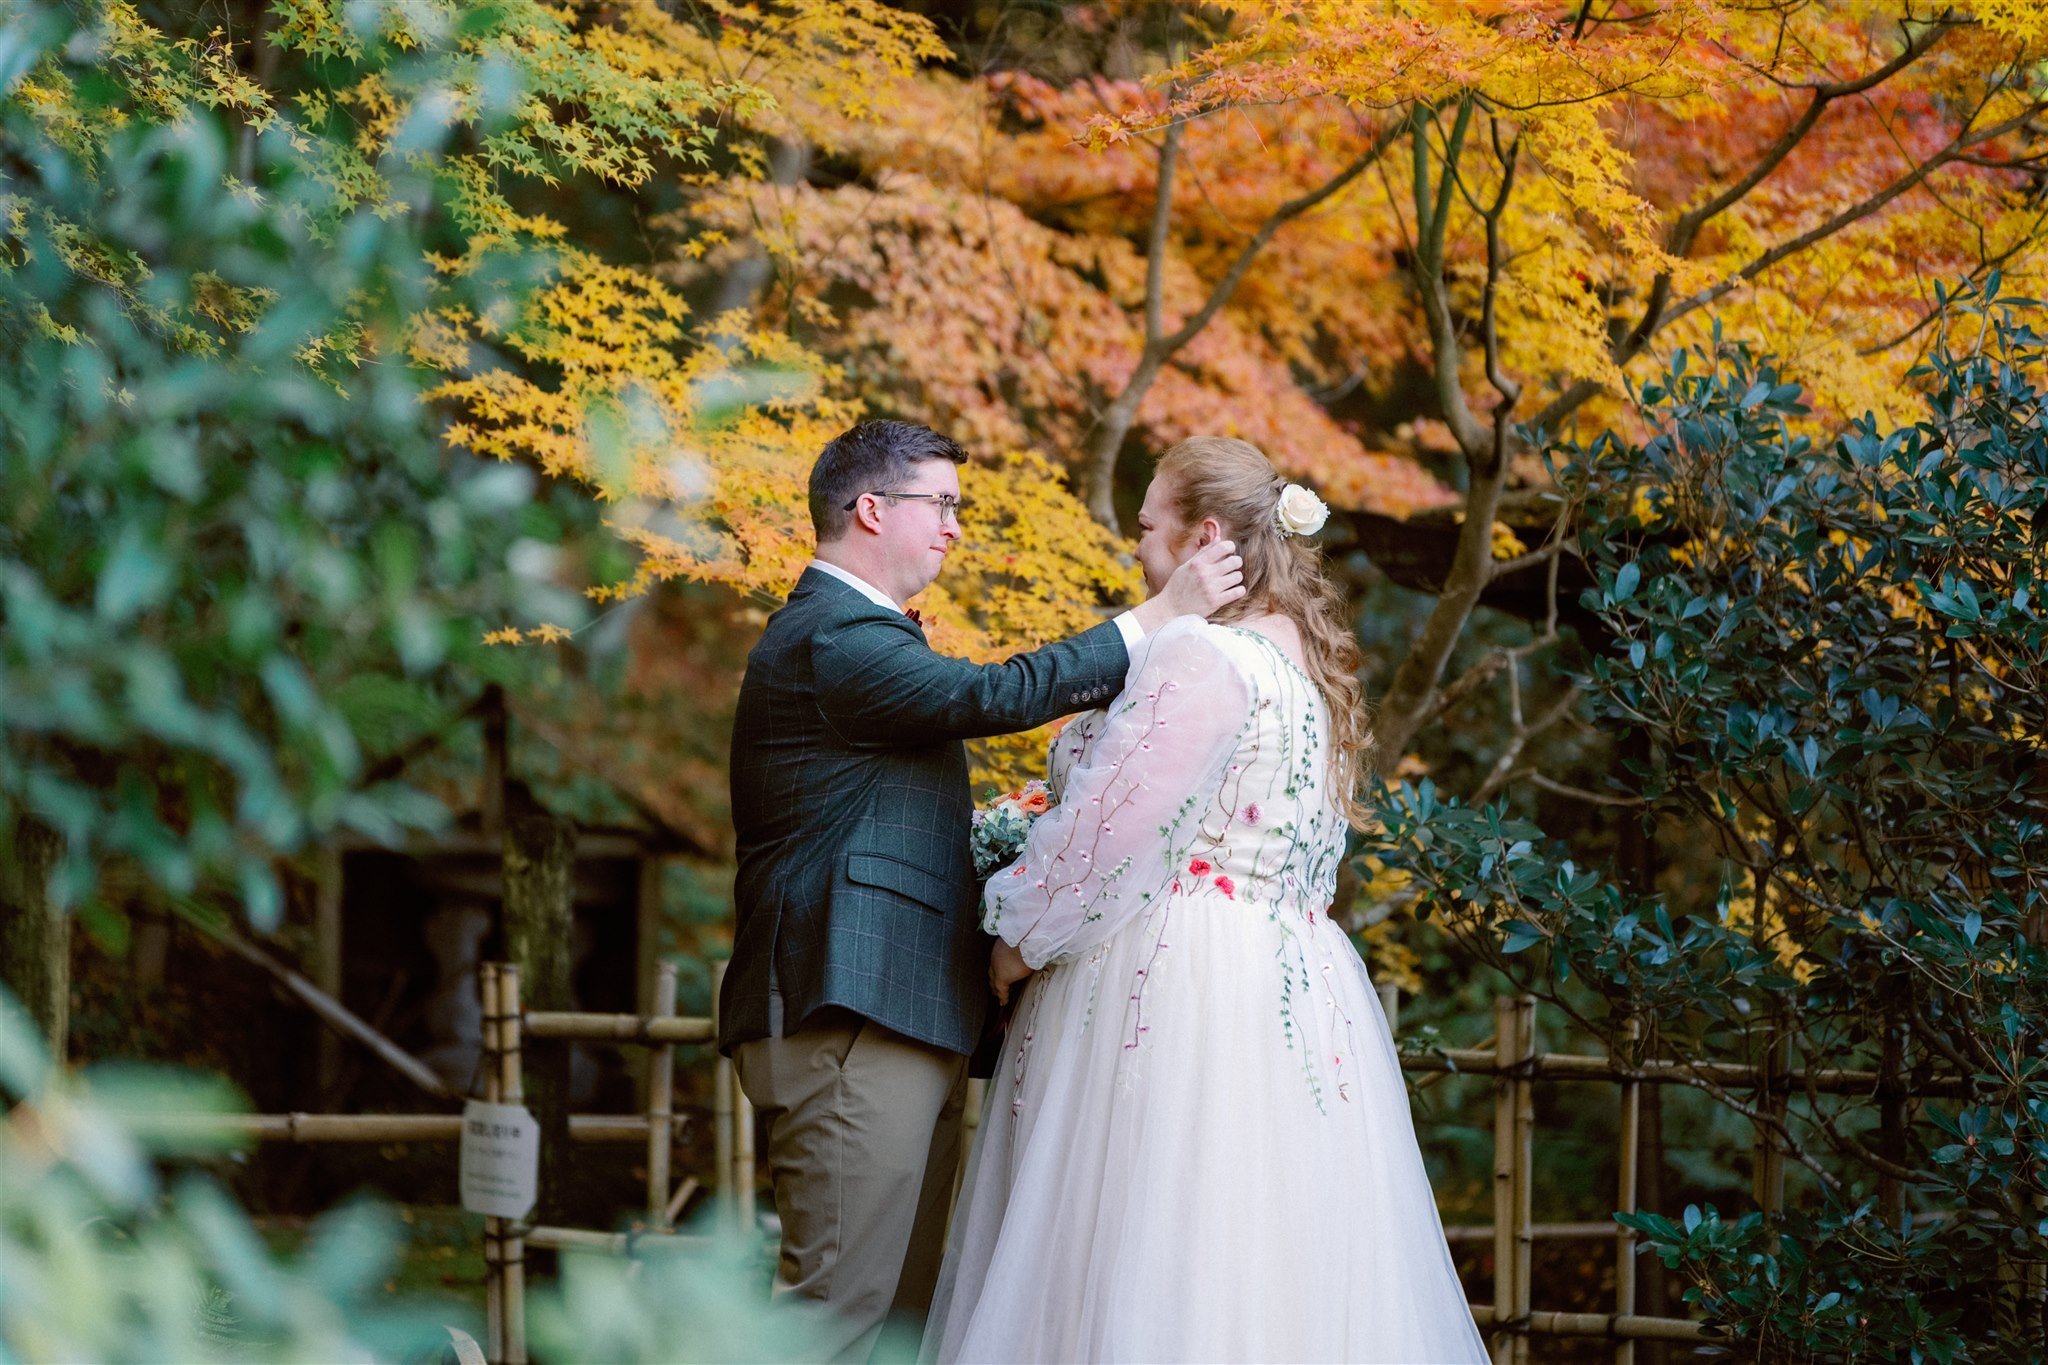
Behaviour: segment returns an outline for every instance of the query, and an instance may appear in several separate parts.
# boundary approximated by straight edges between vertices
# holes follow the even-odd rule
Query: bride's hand
[[[992,952],[989,973],[989,983],[999,1002],[1005,1005],[1009,1003],[1010,990],[1013,985],[1029,977],[1034,972],[1025,962],[1017,948],[1005,941],[998,939]]]

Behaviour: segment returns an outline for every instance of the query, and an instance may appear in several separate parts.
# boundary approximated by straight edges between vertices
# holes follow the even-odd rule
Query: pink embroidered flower
[[[1259,805],[1255,802],[1246,806],[1242,813],[1243,818],[1247,823],[1256,825],[1262,816]]]
[[[1234,899],[1234,893],[1235,885],[1233,879],[1226,875],[1217,875],[1214,883],[1217,889],[1230,898]]]
[[[1212,865],[1209,861],[1199,858],[1194,858],[1189,862],[1188,871],[1193,875],[1199,877],[1208,875],[1212,870]]]

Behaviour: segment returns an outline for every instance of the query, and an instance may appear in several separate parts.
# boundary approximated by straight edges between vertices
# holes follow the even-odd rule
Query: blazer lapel
[[[908,621],[924,639],[923,625],[914,617],[876,602],[846,582],[814,567],[804,569],[787,602],[793,606],[802,598],[813,596],[841,611],[854,615],[872,615],[886,619],[894,618]]]

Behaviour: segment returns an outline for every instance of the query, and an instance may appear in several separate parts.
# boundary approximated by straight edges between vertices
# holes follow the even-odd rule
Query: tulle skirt
[[[1037,974],[1018,1003],[960,1195],[923,1354],[939,1362],[1278,1361],[1474,1362],[1487,1359],[1453,1266],[1417,1145],[1398,1060],[1363,963],[1343,931],[1320,916],[1229,899],[1207,888],[1169,898],[1095,950]]]

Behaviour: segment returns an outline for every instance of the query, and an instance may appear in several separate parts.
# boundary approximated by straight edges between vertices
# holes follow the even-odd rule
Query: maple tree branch
[[[1444,182],[1431,191],[1427,123],[1433,111],[1418,108],[1414,115],[1413,194],[1417,223],[1412,269],[1429,325],[1438,394],[1445,419],[1465,459],[1468,473],[1463,516],[1449,572],[1421,632],[1398,667],[1379,705],[1374,734],[1379,754],[1397,762],[1429,713],[1446,666],[1470,616],[1494,576],[1491,537],[1509,465],[1504,453],[1509,414],[1519,393],[1497,366],[1497,337],[1482,338],[1489,349],[1489,374],[1502,394],[1489,431],[1471,412],[1461,383],[1458,336],[1444,284],[1443,253],[1453,180],[1476,101],[1467,95],[1445,144]],[[1493,290],[1502,267],[1497,221],[1511,190],[1513,159],[1503,151],[1504,178],[1489,217],[1488,290]]]
[[[1715,301],[1781,261],[1812,246],[1872,214],[1915,187],[1968,149],[2022,127],[2038,111],[2038,107],[1972,134],[1965,128],[1943,149],[1885,187],[1806,232],[1763,253],[1724,280],[1693,295],[1672,308],[1658,326],[1665,325]]]
[[[1811,247],[1875,213],[1922,182],[1944,166],[1963,158],[1971,148],[2024,127],[2048,105],[2044,100],[2009,119],[1971,133],[1967,122],[1947,146],[1886,186],[1802,234],[1768,250],[1721,281],[1669,307],[1658,304],[1655,313],[1646,308],[1644,319],[1614,351],[1616,364],[1625,364],[1636,356],[1656,334],[1675,321],[1713,303],[1776,264]],[[1531,426],[1553,431],[1559,422],[1605,387],[1597,380],[1578,379],[1533,418]]]
[[[1792,126],[1755,162],[1746,174],[1702,205],[1682,214],[1667,236],[1666,250],[1674,256],[1686,255],[1703,225],[1741,200],[1784,162],[1815,126],[1829,105],[1839,99],[1867,92],[1902,72],[1932,49],[1947,32],[1946,20],[1953,11],[1947,11],[1917,37],[1910,36],[1905,48],[1889,62],[1859,78],[1812,87],[1809,104]],[[1668,272],[1658,278],[1668,291]],[[1654,315],[1646,308],[1646,321]]]
[[[1380,159],[1391,146],[1409,130],[1405,122],[1397,120],[1388,124],[1365,150],[1323,184],[1279,205],[1241,249],[1200,308],[1173,334],[1161,343],[1175,352],[1192,340],[1230,299],[1252,263],[1283,225],[1334,196]]]
[[[1451,134],[1446,138],[1444,151],[1445,173],[1438,186],[1436,198],[1430,221],[1433,238],[1431,249],[1434,256],[1441,261],[1445,244],[1451,199],[1457,182],[1457,166],[1469,129],[1477,102],[1469,97],[1460,101],[1458,113]]]
[[[1482,339],[1487,376],[1502,400],[1494,415],[1495,459],[1503,459],[1507,416],[1521,396],[1521,385],[1507,376],[1501,362],[1496,307],[1498,284],[1506,265],[1500,229],[1501,220],[1513,190],[1520,145],[1519,133],[1503,149],[1500,145],[1498,123],[1490,124],[1491,135],[1503,168],[1501,182],[1491,206],[1481,214],[1486,229],[1487,272],[1482,299]]]
[[[1394,675],[1378,705],[1375,726],[1376,750],[1385,762],[1398,762],[1426,716],[1445,668],[1471,614],[1492,577],[1491,540],[1508,463],[1471,461],[1471,476],[1465,498],[1464,516],[1449,572],[1424,625]]]
[[[1164,329],[1164,266],[1172,216],[1171,185],[1183,122],[1169,124],[1161,152],[1159,187],[1149,232],[1144,320],[1145,341],[1132,375],[1094,424],[1089,438],[1087,502],[1092,516],[1113,531],[1118,531],[1113,494],[1116,463],[1146,394],[1168,361],[1203,331],[1233,296],[1254,261],[1284,225],[1336,195],[1376,162],[1409,129],[1407,122],[1396,120],[1382,130],[1360,154],[1322,184],[1280,204],[1244,245],[1198,309],[1169,335]]]
[[[1968,283],[1980,285],[1992,270],[2001,268],[2021,252],[2038,246],[2038,238],[2044,226],[2048,226],[2048,209],[2037,215],[2028,230],[2020,234],[2011,245],[2004,250],[1986,257],[1962,278]],[[1857,355],[1866,357],[1883,353],[1908,341],[1944,315],[1945,309],[1938,305],[1930,308],[1901,332],[1867,347],[1858,348]]]
[[[1156,346],[1163,331],[1163,304],[1165,256],[1172,216],[1172,183],[1180,146],[1184,133],[1184,125],[1174,124],[1166,130],[1159,155],[1154,210],[1148,234],[1146,279],[1144,305],[1145,344],[1148,351]]]
[[[1472,795],[1468,803],[1473,808],[1483,807],[1507,784],[1516,771],[1516,765],[1530,740],[1565,719],[1575,707],[1580,694],[1576,686],[1569,687],[1554,703],[1532,721],[1525,722],[1521,714],[1519,666],[1509,668],[1513,733],[1485,779]]]
[[[1439,689],[1421,716],[1422,721],[1427,722],[1450,711],[1467,696],[1489,681],[1512,661],[1512,655],[1505,649],[1490,650],[1453,681]]]
[[[1561,540],[1553,540],[1537,550],[1505,560],[1497,561],[1494,567],[1494,574],[1496,578],[1553,561],[1569,547]]]
[[[1908,32],[1906,46],[1891,61],[1860,77],[1808,87],[1812,91],[1806,109],[1739,179],[1702,204],[1682,214],[1667,234],[1665,249],[1671,256],[1686,257],[1704,225],[1742,200],[1775,171],[1810,134],[1828,107],[1837,100],[1863,94],[1896,76],[1929,52],[1946,33],[1953,10],[1947,10],[1916,37]],[[1617,364],[1625,364],[1643,349],[1666,320],[1663,313],[1670,300],[1672,273],[1668,269],[1655,276],[1639,322],[1613,352]]]
[[[1444,417],[1459,447],[1474,468],[1474,488],[1479,484],[1481,467],[1494,465],[1491,437],[1472,414],[1462,387],[1460,368],[1461,349],[1444,282],[1444,250],[1453,180],[1475,103],[1470,95],[1460,100],[1459,113],[1445,144],[1444,181],[1433,190],[1430,181],[1430,154],[1427,129],[1435,110],[1419,105],[1412,116],[1412,189],[1417,222],[1411,271],[1420,294],[1429,327],[1436,385]]]
[[[1603,794],[1561,782],[1535,769],[1525,769],[1515,775],[1515,780],[1524,780],[1543,790],[1589,804],[1623,808],[1636,808],[1646,804],[1639,798]]]
[[[1907,44],[1892,60],[1862,76],[1810,87],[1811,97],[1800,117],[1773,143],[1742,177],[1702,204],[1681,215],[1667,235],[1665,249],[1672,256],[1687,256],[1704,225],[1742,200],[1775,171],[1810,134],[1827,108],[1837,100],[1866,93],[1896,76],[1928,53],[1949,30],[1953,9],[1947,9],[1917,36],[1909,34]],[[1667,313],[1672,285],[1672,273],[1666,269],[1655,277],[1638,323],[1612,349],[1616,365],[1627,365],[1675,315]],[[1532,424],[1540,429],[1551,429],[1603,388],[1599,381],[1578,379],[1539,413]]]

